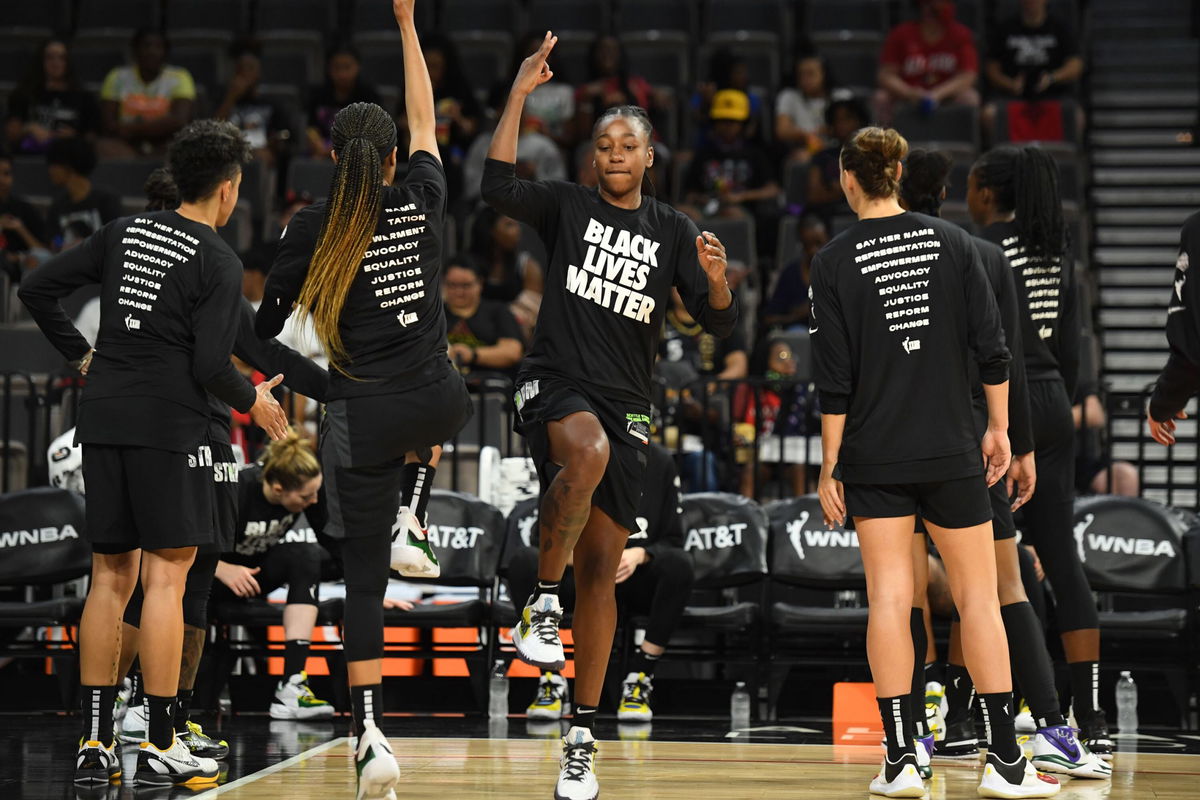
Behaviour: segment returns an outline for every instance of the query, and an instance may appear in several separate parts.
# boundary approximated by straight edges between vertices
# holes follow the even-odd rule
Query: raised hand
[[[711,284],[724,282],[727,265],[727,260],[725,247],[716,236],[708,232],[704,233],[696,238],[697,257]]]
[[[559,39],[548,30],[538,50],[526,58],[522,63],[514,80],[512,87],[512,92],[527,95],[539,86],[547,82],[554,76],[547,62],[548,56]]]

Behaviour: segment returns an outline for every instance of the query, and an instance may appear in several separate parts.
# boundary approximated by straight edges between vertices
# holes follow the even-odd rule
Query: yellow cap
[[[710,120],[724,120],[747,121],[750,116],[750,99],[746,93],[736,89],[726,89],[716,92],[713,97],[710,109]]]

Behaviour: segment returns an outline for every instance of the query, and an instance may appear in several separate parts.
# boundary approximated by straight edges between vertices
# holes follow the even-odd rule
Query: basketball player
[[[737,320],[737,306],[725,280],[725,248],[711,235],[702,236],[686,216],[652,197],[646,174],[654,159],[651,125],[643,109],[623,105],[604,112],[591,131],[599,187],[590,189],[565,182],[519,180],[515,172],[519,124],[526,96],[553,76],[546,61],[556,40],[548,31],[539,50],[522,62],[492,141],[482,183],[482,197],[498,211],[533,226],[550,254],[544,295],[532,346],[517,373],[518,429],[527,437],[542,485],[538,582],[512,634],[518,657],[544,671],[562,670],[565,660],[558,629],[562,616],[558,587],[572,553],[577,594],[574,622],[577,707],[566,737],[555,797],[561,800],[590,800],[598,795],[593,726],[616,623],[615,580],[629,532],[635,528],[649,437],[651,369],[672,285],[678,288],[693,318],[712,334],[726,338]]]
[[[1058,626],[1069,669],[1073,711],[1082,742],[1104,760],[1112,760],[1112,744],[1099,703],[1099,633],[1097,609],[1073,539],[1074,457],[1075,428],[1071,408],[1079,367],[1081,322],[1078,313],[1073,261],[1068,250],[1055,160],[1038,147],[997,147],[977,160],[968,177],[968,206],[983,238],[1000,246],[1013,269],[1021,312],[1021,356],[1027,369],[1038,489],[1023,509],[1025,542],[1033,546],[1054,589]]]
[[[1189,217],[1182,226],[1180,248],[1175,267],[1171,299],[1168,308],[1166,331],[1170,355],[1157,380],[1147,411],[1148,426],[1152,437],[1161,444],[1168,446],[1175,444],[1175,419],[1185,419],[1187,415],[1183,410],[1190,398],[1200,391],[1200,327],[1197,323],[1197,314],[1200,309],[1200,298],[1196,297],[1198,282],[1188,280],[1189,263],[1194,255],[1200,264],[1200,212]]]
[[[269,393],[280,377],[253,387],[237,373],[229,358],[236,329],[229,324],[240,303],[241,263],[215,232],[232,214],[248,149],[238,129],[227,123],[200,121],[179,132],[168,150],[168,164],[176,179],[183,203],[178,210],[150,212],[113,221],[80,245],[50,260],[22,282],[20,296],[53,345],[89,378],[80,404],[77,439],[83,446],[83,467],[89,488],[88,537],[94,549],[92,583],[80,627],[84,735],[76,763],[76,781],[103,784],[121,772],[111,728],[123,612],[140,574],[146,601],[142,661],[149,714],[148,740],[139,747],[136,778],[140,784],[159,785],[217,778],[216,761],[194,757],[175,736],[173,723],[183,638],[182,595],[197,546],[213,541],[212,452],[208,436],[209,409],[206,392],[250,415],[274,437],[283,436],[287,419]],[[101,284],[101,323],[94,352],[70,322],[58,301],[81,285]]]
[[[867,648],[886,736],[886,757],[869,790],[891,797],[921,797],[925,791],[914,750],[912,708],[909,698],[914,664],[909,615],[913,597],[912,536],[917,515],[922,517],[944,560],[964,626],[964,648],[988,725],[989,751],[978,793],[985,797],[1048,797],[1060,790],[1055,779],[1041,776],[1023,755],[1016,740],[1007,647],[997,599],[988,486],[1003,477],[1009,465],[1007,352],[997,309],[975,246],[961,229],[932,217],[903,211],[896,198],[907,143],[895,130],[865,127],[841,151],[841,187],[859,219],[815,256],[812,267],[812,334],[815,374],[821,402],[823,459],[818,491],[827,523],[843,524],[848,513],[854,518],[866,573],[870,608]],[[987,429],[981,441],[976,434],[970,402],[969,348],[972,352],[987,401]]]
[[[410,139],[407,175],[394,187],[397,132],[390,114],[373,103],[352,103],[337,114],[332,131],[335,170],[329,200],[297,211],[286,229],[268,279],[255,325],[261,337],[278,334],[294,306],[312,326],[329,355],[332,372],[321,448],[329,515],[328,535],[340,539],[346,584],[345,642],[357,745],[358,800],[393,797],[400,769],[376,721],[382,709],[383,599],[391,566],[412,577],[437,577],[441,572],[424,532],[427,503],[442,443],[454,437],[470,416],[471,404],[463,379],[447,357],[446,325],[441,297],[443,220],[446,204],[447,181],[438,154],[432,89],[415,27],[413,0],[394,0],[393,7],[401,33]],[[399,538],[393,547],[392,535],[398,495],[402,503]]]

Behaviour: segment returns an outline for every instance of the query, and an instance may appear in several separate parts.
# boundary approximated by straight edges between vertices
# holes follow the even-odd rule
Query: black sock
[[[304,671],[310,648],[311,641],[305,639],[285,641],[284,670],[284,679],[285,683],[290,677]]]
[[[131,681],[132,685],[131,694],[129,701],[129,707],[135,707],[144,704],[144,682],[140,670],[134,669],[131,675]]]
[[[1094,719],[1098,713],[1100,708],[1098,700],[1099,685],[1099,668],[1097,660],[1068,663],[1072,696],[1072,704],[1076,721],[1081,725]]]
[[[1005,628],[1011,660],[1021,694],[1029,705],[1039,728],[1065,724],[1055,686],[1053,666],[1046,648],[1043,629],[1034,609],[1028,601],[1005,605],[1000,608]]]
[[[402,479],[402,503],[407,506],[416,516],[422,526],[426,526],[426,511],[436,469],[429,465],[418,462],[404,464]]]
[[[948,708],[946,717],[947,723],[960,721],[970,716],[971,702],[974,689],[973,682],[965,667],[953,664],[947,664],[945,689]]]
[[[536,599],[538,596],[546,594],[555,596],[557,598],[559,594],[560,582],[547,582],[539,579],[534,590],[533,599]]]
[[[187,723],[190,717],[190,706],[193,695],[193,689],[182,689],[178,690],[177,704],[174,711],[174,730],[178,733],[185,733],[187,729]]]
[[[575,709],[574,716],[572,722],[572,727],[579,727],[588,729],[590,732],[594,730],[594,723],[597,710],[596,706],[577,705]]]
[[[946,674],[945,663],[941,661],[936,661],[924,665],[925,683],[935,682],[944,686],[946,681]]]
[[[176,704],[176,697],[163,697],[146,694],[146,700],[148,707],[148,741],[158,749],[165,750],[171,747],[174,737],[174,712]]]
[[[1011,765],[1021,757],[1022,752],[1016,741],[1016,735],[1014,721],[1014,703],[1011,691],[991,694],[978,693],[978,698],[985,724],[989,753],[995,754],[1002,761]]]
[[[376,723],[382,710],[383,695],[381,683],[369,685],[355,686],[351,687],[355,736],[361,736],[364,729],[364,722],[369,719]]]
[[[915,754],[912,732],[911,705],[908,694],[896,697],[886,698],[877,698],[885,735],[888,761],[895,762],[907,754]]]
[[[81,686],[82,738],[86,741],[97,741],[106,746],[113,742],[113,706],[118,686]]]
[[[643,673],[648,677],[653,677],[655,668],[662,655],[651,655],[644,650],[639,648],[633,659],[631,666],[634,673]]]
[[[925,707],[924,676],[924,659],[927,646],[927,637],[924,621],[923,609],[913,607],[910,612],[910,630],[914,651],[914,665],[912,675],[910,696],[911,712],[915,734],[919,739],[928,735]]]

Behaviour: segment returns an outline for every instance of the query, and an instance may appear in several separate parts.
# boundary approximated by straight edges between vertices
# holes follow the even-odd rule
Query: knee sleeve
[[[208,603],[219,555],[204,553],[197,555],[188,573],[183,598],[183,620],[185,625],[202,629],[207,627]]]
[[[390,535],[346,539],[342,543],[342,558],[345,569],[346,593],[344,636],[345,657],[348,662],[372,660],[381,658],[383,653],[383,615],[382,602],[386,589],[390,567],[390,540]]]

